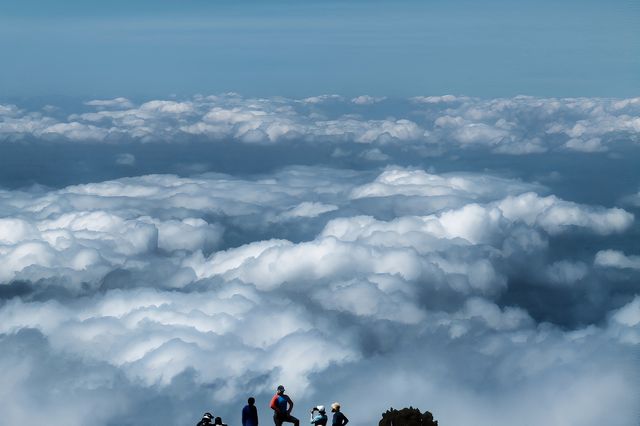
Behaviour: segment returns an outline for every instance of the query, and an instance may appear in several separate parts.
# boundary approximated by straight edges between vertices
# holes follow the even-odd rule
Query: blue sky
[[[231,1],[201,0],[171,1],[0,1],[0,47],[3,57],[0,73],[0,92],[5,97],[64,95],[81,97],[121,95],[147,97],[233,91],[249,95],[298,97],[326,93],[402,96],[451,93],[490,97],[524,94],[539,96],[638,96],[640,84],[640,5],[631,1],[484,1]]]

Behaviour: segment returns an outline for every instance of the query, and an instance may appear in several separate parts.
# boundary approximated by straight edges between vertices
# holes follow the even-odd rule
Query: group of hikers
[[[291,423],[295,426],[299,426],[300,421],[291,414],[294,404],[291,398],[285,394],[285,389],[283,385],[278,385],[276,392],[270,402],[270,408],[274,411],[273,418],[275,426],[282,426],[283,423]],[[258,426],[258,414],[254,398],[250,397],[247,404],[242,411],[242,426]],[[310,411],[310,424],[317,426],[325,426],[328,422],[328,418],[324,405],[320,405],[313,407]],[[345,415],[341,412],[341,408],[339,402],[335,402],[331,404],[332,420],[331,426],[345,426],[349,421]],[[215,425],[226,426],[220,417],[213,417],[212,413],[207,412],[203,416],[202,420],[196,426],[202,426]]]

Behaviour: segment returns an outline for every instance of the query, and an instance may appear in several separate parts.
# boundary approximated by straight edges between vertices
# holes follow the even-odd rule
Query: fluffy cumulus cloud
[[[85,102],[83,111],[71,111],[66,115],[58,114],[48,115],[12,105],[0,105],[0,139],[7,140],[38,138],[67,141],[174,141],[186,138],[196,138],[208,140],[232,140],[245,143],[275,143],[288,141],[334,143],[353,143],[385,145],[393,142],[417,149],[480,149],[503,154],[538,154],[551,151],[569,151],[593,153],[617,150],[621,143],[638,144],[640,130],[640,102],[636,99],[542,98],[522,97],[488,100],[454,96],[422,97],[400,100],[364,95],[349,99],[332,94],[301,99],[273,98],[246,98],[233,93],[219,96],[198,96],[182,100],[153,100],[137,104],[125,98],[101,99]]]
[[[229,95],[140,103],[123,98],[85,102],[86,110],[64,115],[50,108],[51,116],[10,105],[0,106],[0,137],[7,152],[24,146],[21,139],[46,147],[63,142],[85,142],[115,147],[103,161],[122,178],[103,178],[99,169],[77,177],[73,184],[55,185],[35,179],[29,186],[0,188],[0,357],[4,377],[0,387],[2,422],[23,425],[35,415],[53,425],[194,424],[205,410],[235,425],[246,397],[255,395],[262,422],[269,422],[268,401],[276,385],[282,382],[296,403],[294,413],[303,419],[306,407],[340,401],[354,426],[375,424],[386,408],[412,405],[431,410],[442,424],[513,425],[527,421],[548,425],[637,425],[638,413],[637,349],[640,342],[640,257],[634,245],[638,212],[628,187],[601,202],[564,183],[562,172],[551,176],[544,155],[575,150],[602,157],[637,143],[638,101],[630,100],[513,98],[486,100],[449,96],[412,98],[391,115],[386,107],[400,101],[385,98],[325,96],[303,99],[250,99]],[[143,172],[169,146],[189,139],[221,141],[212,155],[226,157],[256,151],[241,160],[262,165],[274,153],[292,156],[294,165],[269,168],[258,173],[222,173],[178,149],[170,161],[188,163],[179,174]],[[536,175],[518,175],[516,168],[487,170],[478,166],[443,167],[455,152],[479,148],[492,158],[531,153]],[[434,167],[392,165],[417,154],[426,155]],[[325,157],[315,159],[313,147],[328,144]],[[294,153],[298,143],[307,147],[303,154]]]
[[[640,256],[627,256],[622,252],[615,250],[602,250],[596,254],[594,263],[599,266],[617,268],[621,268],[640,269]]]

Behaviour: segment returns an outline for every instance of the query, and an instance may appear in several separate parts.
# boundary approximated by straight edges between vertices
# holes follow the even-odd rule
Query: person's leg
[[[275,426],[282,426],[283,421],[281,416],[280,416],[276,413],[274,413],[273,417]]]
[[[286,420],[286,421],[294,424],[294,426],[299,426],[299,419],[289,414],[288,413]]]

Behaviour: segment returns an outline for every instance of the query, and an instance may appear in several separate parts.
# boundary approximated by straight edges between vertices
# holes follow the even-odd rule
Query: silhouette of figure
[[[212,425],[211,420],[212,422],[213,417],[211,413],[207,412],[205,413],[204,413],[202,418],[197,424],[197,426],[207,426]]]
[[[243,408],[242,413],[242,426],[258,426],[258,416],[257,409],[254,404],[255,404],[255,399],[251,396],[248,400],[248,404]]]
[[[331,406],[332,412],[334,413],[333,415],[332,422],[332,426],[342,426],[346,425],[349,421],[347,417],[340,411],[341,406],[338,402],[334,402]]]
[[[283,422],[293,423],[295,426],[299,426],[299,420],[290,414],[293,408],[293,402],[288,395],[284,394],[285,389],[283,385],[278,385],[276,394],[275,394],[270,403],[270,408],[274,410],[274,415],[273,417],[275,426],[282,426]]]
[[[223,426],[227,426],[227,425],[223,423],[221,417],[216,417],[214,423],[214,425]]]
[[[311,410],[311,414],[310,423],[316,426],[324,426],[327,424],[328,418],[326,414],[324,406],[320,405],[315,407]],[[315,416],[314,413],[318,413]]]

